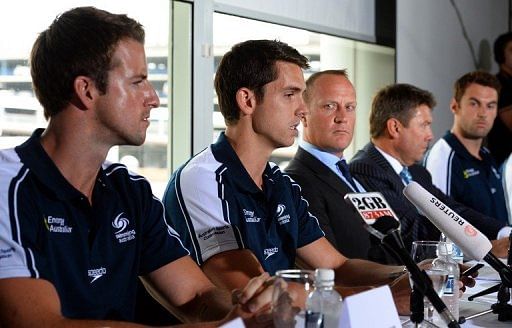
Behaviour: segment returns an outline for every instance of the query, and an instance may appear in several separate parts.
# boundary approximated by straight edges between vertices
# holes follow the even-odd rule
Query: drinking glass
[[[426,260],[434,260],[437,256],[438,248],[443,246],[445,243],[437,241],[414,241],[412,247],[411,255],[414,261],[418,264]],[[437,292],[440,297],[443,295],[444,290],[448,277],[448,272],[445,270],[434,268],[430,265],[426,266],[422,265],[424,270],[432,281],[434,290]],[[434,309],[428,298],[424,297],[424,307],[426,311],[425,319],[427,322],[422,326],[428,326],[433,320],[433,313]],[[411,287],[413,286],[413,282],[410,278]]]
[[[304,327],[305,316],[304,314],[305,302],[309,293],[313,290],[314,278],[314,272],[309,270],[291,269],[289,270],[281,270],[276,272],[272,300],[272,311],[274,326],[287,328],[298,327]]]

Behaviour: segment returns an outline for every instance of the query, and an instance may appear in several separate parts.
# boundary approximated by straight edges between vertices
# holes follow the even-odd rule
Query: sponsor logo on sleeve
[[[9,247],[11,248],[0,248],[0,260],[4,259],[8,259],[8,258],[12,257],[15,252],[15,248],[13,247]]]
[[[229,226],[223,226],[221,227],[213,227],[203,232],[197,234],[197,238],[202,240],[205,241],[217,235],[222,235],[224,234],[232,228]]]
[[[124,243],[132,240],[135,239],[136,231],[133,229],[128,230],[130,225],[130,221],[124,216],[124,212],[122,212],[116,216],[112,222],[112,227],[118,231],[114,231],[114,234],[116,238],[119,243]]]

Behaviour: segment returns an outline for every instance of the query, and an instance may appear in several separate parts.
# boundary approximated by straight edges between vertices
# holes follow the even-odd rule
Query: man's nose
[[[146,106],[150,106],[152,108],[156,108],[160,106],[160,101],[155,89],[154,90],[153,86],[149,83],[148,82],[149,88],[146,95],[145,104]]]

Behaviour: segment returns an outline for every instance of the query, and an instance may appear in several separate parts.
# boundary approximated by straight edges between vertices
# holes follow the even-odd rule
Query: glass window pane
[[[276,39],[287,43],[295,48],[302,54],[309,58],[311,68],[304,73],[306,79],[314,72],[329,69],[347,69],[349,77],[355,87],[357,93],[358,107],[357,112],[358,118],[354,138],[350,148],[345,151],[345,156],[350,158],[354,151],[362,147],[369,139],[368,116],[373,94],[380,88],[395,81],[395,49],[314,32],[235,16],[218,13],[214,13],[214,23],[213,30],[215,65],[215,71],[223,55],[236,43],[251,39]],[[297,147],[297,139],[293,146],[275,150],[270,160],[275,162],[282,168],[286,166],[289,159],[295,154]],[[218,103],[214,92],[213,131],[213,141],[225,128],[224,121],[218,107]],[[299,138],[302,130],[299,126]],[[231,33],[236,29],[237,33]]]
[[[47,126],[42,109],[33,93],[28,60],[31,48],[39,32],[49,26],[53,18],[64,11],[79,6],[94,6],[111,12],[126,14],[144,24],[146,35],[146,50],[149,78],[160,98],[161,108],[152,110],[146,142],[143,146],[137,147],[129,146],[113,147],[108,156],[110,160],[123,162],[139,173],[149,178],[153,185],[155,194],[160,196],[168,180],[167,157],[168,129],[168,88],[169,10],[170,0],[153,0],[150,7],[144,2],[133,0],[118,1],[90,0],[86,1],[70,0],[38,1],[29,0],[7,1],[0,12],[0,31],[15,31],[15,33],[3,33],[0,45],[0,148],[16,146],[27,138],[35,128]]]

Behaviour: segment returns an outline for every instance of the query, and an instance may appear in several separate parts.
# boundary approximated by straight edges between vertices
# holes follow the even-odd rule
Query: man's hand
[[[268,273],[264,273],[259,276],[252,278],[246,286],[242,290],[238,289],[233,290],[232,295],[232,301],[235,306],[226,319],[230,320],[238,316],[244,320],[246,327],[273,327],[273,323],[271,309],[271,305],[274,279],[270,277]]]
[[[459,284],[459,288],[461,292],[460,291],[459,296],[460,298],[465,291],[466,290],[466,286],[472,288],[470,287],[474,287],[476,283],[474,277],[475,279],[478,275],[478,271],[473,272],[469,275],[462,275],[462,273],[466,270],[470,268],[470,266],[466,264],[459,264],[459,269],[461,274],[460,277]]]
[[[492,247],[491,251],[494,256],[501,258],[506,258],[508,255],[508,250],[510,246],[509,238],[508,237],[504,237],[496,240],[491,240]]]

